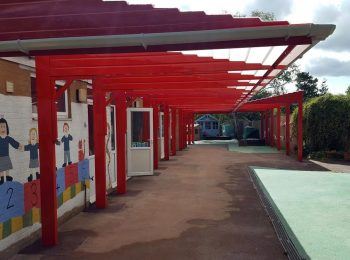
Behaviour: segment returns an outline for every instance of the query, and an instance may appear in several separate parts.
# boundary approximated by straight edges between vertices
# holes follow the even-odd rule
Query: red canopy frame
[[[261,129],[263,129],[263,125],[265,124],[265,138],[273,147],[274,143],[273,128],[274,124],[273,121],[274,115],[273,113],[275,108],[277,108],[277,117],[276,115],[277,123],[276,135],[277,145],[277,149],[281,150],[280,129],[281,108],[285,106],[286,116],[286,154],[289,155],[290,153],[290,107],[293,103],[298,105],[298,130],[297,132],[298,160],[302,162],[303,152],[302,120],[303,108],[303,91],[297,91],[299,92],[290,93],[282,95],[265,98],[248,102],[236,110],[238,112],[260,112],[262,116],[261,117],[262,126]],[[268,121],[270,121],[271,125],[269,129],[268,125]],[[265,117],[265,123],[262,122]]]
[[[175,118],[178,113],[180,150],[193,141],[193,113],[243,111],[267,111],[275,105],[282,100],[271,100],[264,103],[246,103],[252,95],[269,83],[275,76],[320,41],[326,39],[335,29],[335,25],[299,24],[290,24],[285,21],[264,22],[257,18],[235,18],[229,15],[207,15],[203,12],[182,12],[174,8],[155,8],[150,5],[130,5],[125,2],[105,2],[98,0],[73,1],[69,0],[37,0],[33,1],[3,0],[1,4],[0,56],[36,56],[38,107],[38,118],[40,145],[41,198],[42,238],[44,245],[51,246],[58,243],[57,230],[57,212],[55,166],[55,144],[57,137],[57,126],[56,99],[75,79],[91,79],[93,84],[95,161],[96,203],[97,208],[106,208],[105,149],[106,119],[105,106],[110,102],[115,102],[117,110],[118,193],[126,193],[125,170],[125,153],[126,111],[128,97],[144,96],[145,104],[157,110],[161,102],[166,115],[170,106],[172,119],[171,128],[175,134]],[[200,57],[178,53],[165,53],[169,51],[197,50],[265,46],[286,46],[285,50],[272,65]],[[65,80],[67,85],[56,91],[55,80]],[[250,70],[267,70],[261,77],[249,73],[243,74]],[[173,137],[171,145],[172,154],[176,154],[176,144]],[[106,99],[106,92],[112,92],[112,99]],[[156,117],[154,128],[158,129]],[[299,113],[303,109],[299,102]],[[130,52],[142,52],[137,54],[130,54]],[[59,54],[64,56],[49,56]]]

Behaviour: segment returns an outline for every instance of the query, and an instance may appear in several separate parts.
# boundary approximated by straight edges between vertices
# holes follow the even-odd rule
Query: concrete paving
[[[321,167],[310,163],[299,163],[293,158],[287,157],[282,154],[246,154],[229,152],[226,145],[193,145],[187,150],[180,152],[168,162],[161,162],[155,176],[133,178],[128,183],[128,192],[125,196],[110,195],[108,209],[83,212],[71,219],[60,227],[60,244],[52,249],[43,248],[38,242],[21,251],[14,259],[130,259],[286,259],[282,248],[275,234],[272,226],[258,199],[247,170],[248,165],[290,169],[321,170]]]

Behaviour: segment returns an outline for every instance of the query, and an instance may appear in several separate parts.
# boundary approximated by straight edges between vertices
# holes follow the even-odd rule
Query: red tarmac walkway
[[[274,167],[281,167],[289,169],[320,169],[320,167],[306,162],[300,163],[282,154],[241,154],[228,151],[226,145],[193,145],[187,150],[180,152],[168,162],[161,162],[160,167],[155,176],[134,178],[128,182],[129,192],[123,196],[111,196],[108,209],[102,210],[93,210],[81,213],[60,227],[60,244],[50,249],[42,247],[39,242],[23,250],[15,259],[60,259],[64,257],[71,259],[133,259],[286,259],[281,246],[255,192],[247,171],[247,165]]]

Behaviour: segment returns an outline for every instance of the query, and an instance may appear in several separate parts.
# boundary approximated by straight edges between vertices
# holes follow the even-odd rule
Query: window
[[[211,129],[211,122],[205,122],[205,129]]]
[[[69,113],[68,112],[68,98],[67,91],[65,91],[63,95],[57,99],[59,100],[56,101],[57,107],[57,115],[60,117],[68,117]],[[35,115],[33,116],[37,116],[37,94],[36,83],[36,79],[33,75],[33,77],[31,77],[31,89],[32,109],[32,113]],[[58,89],[62,86],[59,85],[56,85],[56,89]]]
[[[218,122],[213,122],[213,129],[218,129]]]

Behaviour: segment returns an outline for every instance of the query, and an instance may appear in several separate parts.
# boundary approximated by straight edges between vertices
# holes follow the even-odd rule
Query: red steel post
[[[270,120],[270,143],[271,147],[274,147],[274,109],[271,109]]]
[[[188,144],[188,114],[185,114],[184,117],[184,148],[187,148]]]
[[[298,139],[298,160],[301,161],[302,161],[303,153],[303,130],[302,126],[303,112],[303,105],[302,100],[299,100],[298,103],[298,135],[297,133]]]
[[[290,106],[288,103],[286,106],[286,124],[285,141],[286,151],[286,155],[290,155]]]
[[[39,137],[40,141],[39,145],[40,159],[40,177],[41,187],[40,191],[41,195],[41,212],[42,234],[42,242],[44,246],[55,246],[58,242],[57,202],[56,189],[56,166],[55,145],[57,138],[57,118],[55,96],[55,82],[50,80],[49,74],[50,64],[50,57],[36,57],[37,92],[38,100],[38,121]]]
[[[195,128],[194,124],[195,124],[194,118],[195,116],[196,115],[192,114],[192,144],[194,144],[195,138]]]
[[[276,131],[277,147],[278,150],[281,150],[281,143],[280,134],[281,118],[281,108],[279,105],[277,108],[277,114]]]
[[[185,127],[186,125],[185,129],[186,131],[185,130],[186,134],[186,148],[189,144],[190,146],[190,130],[191,132],[190,125],[189,114],[186,115]]]
[[[260,112],[260,139],[264,139],[264,127],[263,123],[264,119],[264,113],[262,112]]]
[[[166,103],[164,106],[164,142],[164,160],[169,160],[169,139],[170,124],[169,107]]]
[[[158,145],[159,127],[159,107],[157,103],[155,101],[152,105],[153,109],[153,141],[154,159],[154,169],[158,169],[158,164],[159,150]]]
[[[171,109],[171,155],[174,156],[176,155],[176,120],[177,116],[176,115],[176,110],[173,106]]]
[[[102,87],[98,82],[98,80],[94,80],[93,85],[93,113],[94,121],[93,119],[94,140],[95,162],[95,177],[96,199],[96,207],[102,209],[107,207],[106,188],[106,152],[105,148],[106,124],[106,109],[105,105],[106,103],[105,92],[101,89]]]
[[[184,149],[183,144],[184,143],[183,140],[183,113],[182,109],[179,109],[179,114],[178,112],[179,117],[178,121],[179,125],[178,129],[179,131],[179,149],[180,151]]]
[[[117,118],[116,122],[117,122],[116,126],[117,148],[117,193],[122,194],[126,193],[126,141],[127,117],[126,110],[127,112],[126,96],[124,92],[115,92],[116,108],[116,114]]]
[[[268,129],[269,125],[269,112],[267,111],[265,111],[265,144],[268,145],[269,143],[269,133]]]

